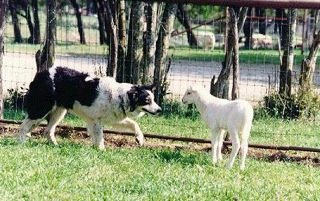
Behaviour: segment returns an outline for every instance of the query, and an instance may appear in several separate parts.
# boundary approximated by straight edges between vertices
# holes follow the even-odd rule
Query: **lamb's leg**
[[[216,164],[218,159],[217,158],[218,147],[219,141],[218,142],[219,137],[218,132],[219,134],[219,130],[215,129],[213,129],[212,132],[211,142],[212,148],[212,158],[213,164]]]
[[[26,118],[25,118],[20,127],[18,138],[18,141],[21,143],[25,142],[28,136],[29,137],[30,137],[30,133],[32,129],[38,125],[39,125],[42,120],[43,119],[36,119],[34,120],[28,118],[28,117]]]
[[[232,144],[232,149],[230,158],[227,165],[227,168],[230,169],[232,168],[233,164],[238,153],[240,148],[240,140],[238,134],[238,132],[234,131],[229,131]]]
[[[45,132],[47,135],[48,141],[53,144],[56,145],[57,145],[57,143],[54,132],[56,127],[59,123],[64,117],[67,111],[65,108],[58,107],[51,113],[50,114],[50,118],[48,122],[47,128],[46,128]]]
[[[240,151],[241,158],[240,159],[240,169],[243,170],[244,170],[245,166],[245,161],[248,150],[248,139],[242,139]]]
[[[247,124],[244,128],[242,132],[241,138],[241,142],[240,155],[241,155],[240,162],[240,168],[242,171],[245,167],[245,161],[248,150],[248,141],[250,133],[251,127],[251,123],[249,124]]]
[[[125,119],[117,123],[112,125],[114,128],[127,129],[133,131],[135,134],[136,140],[137,142],[141,147],[144,143],[144,136],[138,124],[133,120],[129,118],[125,118]]]
[[[220,132],[218,134],[218,141],[217,154],[217,158],[218,162],[220,160],[222,160],[222,150],[224,138],[224,134],[225,132],[224,130],[220,130]]]

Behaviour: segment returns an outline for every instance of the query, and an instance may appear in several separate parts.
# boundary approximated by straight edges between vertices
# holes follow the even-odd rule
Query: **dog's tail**
[[[32,119],[37,119],[42,118],[53,108],[54,104],[54,86],[53,82],[50,78],[49,73],[48,71],[44,71],[37,74],[36,75],[34,79],[30,84],[29,89],[25,97],[24,107],[25,107],[29,118]]]

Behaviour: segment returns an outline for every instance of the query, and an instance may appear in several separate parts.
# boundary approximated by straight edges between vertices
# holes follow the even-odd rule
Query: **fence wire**
[[[173,58],[168,75],[169,86],[166,105],[172,111],[177,107],[186,89],[190,85],[204,86],[209,92],[213,76],[217,77],[221,70],[225,52],[224,48],[226,20],[223,9],[210,6],[185,5],[186,10],[190,13],[190,23],[198,42],[197,47],[190,47],[187,37],[186,28],[176,18],[170,42],[169,56]],[[276,10],[264,9],[263,14],[257,15],[258,9],[250,9],[243,30],[240,34],[240,98],[250,101],[257,108],[263,106],[264,97],[279,90],[280,57],[283,52],[279,47],[280,40],[278,32],[281,25],[286,25],[285,16],[276,17]],[[95,75],[105,75],[107,64],[108,45],[100,44],[98,13],[95,7],[82,1],[80,5],[82,9],[81,15],[87,44],[81,44],[74,10],[69,4],[61,5],[57,10],[56,52],[55,65],[60,66],[65,66]],[[32,80],[36,72],[35,52],[42,47],[42,44],[29,44],[27,40],[30,35],[28,24],[23,14],[18,15],[18,26],[21,32],[22,41],[15,43],[15,38],[12,13],[8,11],[5,33],[5,50],[2,76],[5,95],[9,101],[17,100]],[[305,120],[285,120],[266,117],[255,118],[251,142],[255,143],[299,146],[320,147],[320,133],[316,130],[320,126],[316,116]],[[177,118],[171,117],[160,117],[161,120],[149,117],[139,120],[143,131],[175,136],[180,135],[191,137],[209,138],[210,132],[199,119],[187,116]],[[296,33],[294,69],[292,73],[293,87],[295,93],[299,86],[300,67],[302,60],[308,53],[308,49],[312,42],[315,17],[309,14],[306,18],[303,14],[304,10],[299,10]],[[7,106],[5,112],[5,119],[23,119],[23,112],[11,106]],[[41,42],[45,36],[45,9],[41,8],[39,13],[40,18]],[[314,89],[318,93],[320,84],[319,67],[319,62],[317,62],[314,77]],[[208,11],[208,7],[218,12],[210,12],[206,15],[191,12]],[[162,122],[158,127],[152,128],[152,124],[156,124]],[[20,12],[24,11],[20,8],[16,9]],[[246,41],[246,34],[250,35]],[[159,16],[157,24],[161,20]]]

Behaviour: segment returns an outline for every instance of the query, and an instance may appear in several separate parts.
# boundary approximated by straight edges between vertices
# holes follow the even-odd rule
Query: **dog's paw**
[[[140,136],[136,136],[136,139],[135,139],[139,146],[143,146],[144,142],[144,136],[142,135]]]

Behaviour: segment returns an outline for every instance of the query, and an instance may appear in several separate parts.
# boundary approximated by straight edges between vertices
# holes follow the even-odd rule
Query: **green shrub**
[[[24,102],[25,96],[27,89],[23,87],[20,87],[20,89],[18,88],[13,89],[15,88],[8,89],[8,94],[5,99],[4,102],[4,104],[5,108],[13,110],[23,110],[24,106]]]
[[[199,113],[194,105],[185,105],[182,103],[176,100],[173,100],[165,99],[162,104],[162,111],[163,109],[162,115],[166,117],[179,117],[183,118],[187,117],[193,119],[198,119],[199,117]]]
[[[264,107],[259,109],[259,114],[261,118],[264,115],[268,115],[272,117],[282,118],[287,119],[295,119],[303,117],[311,118],[309,117],[315,117],[318,112],[320,108],[320,101],[318,96],[314,93],[310,91],[298,91],[297,93],[290,96],[282,95],[277,93],[273,93],[268,96],[264,96]]]

